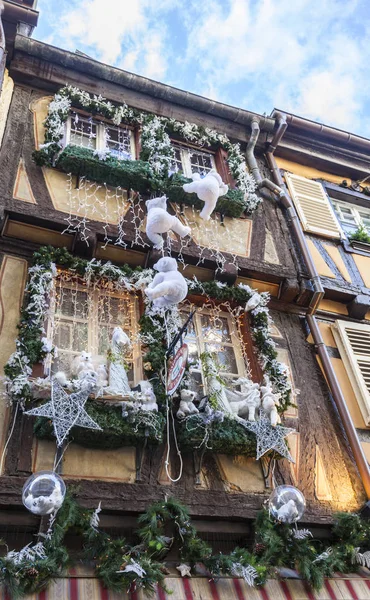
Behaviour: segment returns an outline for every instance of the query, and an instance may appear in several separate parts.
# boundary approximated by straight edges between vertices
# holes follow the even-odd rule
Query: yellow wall
[[[310,253],[319,275],[332,278],[336,278],[335,274],[329,267],[320,252],[311,239],[307,238],[306,240]]]
[[[337,176],[327,172],[319,170],[315,168],[303,165],[287,160],[283,158],[276,157],[276,161],[279,168],[301,176],[310,179],[320,179],[340,185],[344,179],[349,184],[351,183],[351,179],[340,176]]]
[[[348,311],[346,306],[342,303],[326,299],[323,299],[320,303],[319,308],[320,310],[338,314],[347,315],[348,315]]]
[[[348,270],[339,250],[338,247],[328,244],[323,244],[324,248],[331,258],[335,264],[341,274],[345,280],[351,283],[351,278],[349,274]]]
[[[7,118],[12,97],[14,87],[14,83],[9,74],[6,68],[4,75],[3,85],[1,94],[0,99],[0,148],[1,146],[3,137],[6,125]]]
[[[362,256],[364,255],[359,255],[354,253],[352,255],[365,285],[368,288],[370,288],[370,257]]]
[[[9,255],[5,255],[0,270],[0,368],[2,369],[7,362],[10,356],[15,350],[15,340],[18,334],[17,325],[19,321],[27,273],[27,261]],[[2,454],[7,435],[8,423],[8,412],[6,397],[0,393],[0,454]],[[4,385],[2,381],[0,384],[0,392],[4,391]]]

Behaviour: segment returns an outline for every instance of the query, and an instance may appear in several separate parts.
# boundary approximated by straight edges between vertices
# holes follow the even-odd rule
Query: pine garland
[[[137,191],[144,191],[149,186],[152,191],[166,191],[172,184],[169,171],[174,158],[174,152],[168,133],[173,132],[184,140],[202,148],[211,146],[224,148],[228,153],[228,167],[238,189],[228,194],[228,199],[218,203],[218,210],[225,210],[224,214],[239,216],[245,211],[250,215],[258,206],[262,200],[256,193],[256,182],[249,173],[239,144],[232,143],[227,136],[209,128],[141,112],[126,105],[115,106],[101,96],[91,96],[86,92],[72,86],[67,85],[58,92],[50,104],[45,122],[45,143],[32,154],[37,165],[59,166],[65,171],[69,166],[74,174],[76,167],[68,147],[63,150],[64,126],[72,106],[103,116],[119,126],[122,121],[129,124],[142,127],[140,160],[145,162],[137,168],[138,181],[130,186]],[[123,187],[127,186],[127,176],[130,180],[135,176],[136,168],[125,164],[133,161],[117,160],[109,156],[109,148],[103,154],[96,151],[84,151],[85,161],[79,160],[79,175],[98,176],[98,182],[105,176],[104,182]],[[146,183],[142,177],[147,169],[148,173]],[[227,211],[232,208],[232,214]],[[235,202],[235,206],[228,207]]]
[[[27,594],[41,592],[54,577],[62,576],[63,572],[72,562],[64,542],[66,534],[71,530],[82,535],[83,549],[80,558],[95,562],[95,574],[105,587],[117,593],[125,592],[129,589],[142,589],[149,594],[155,590],[156,584],[164,587],[165,570],[163,561],[174,542],[178,546],[180,561],[193,569],[198,564],[203,564],[212,579],[222,576],[244,577],[248,585],[263,585],[268,577],[275,577],[279,569],[285,567],[295,569],[303,580],[316,590],[321,589],[325,577],[331,577],[335,572],[352,573],[357,571],[361,565],[355,559],[356,555],[366,556],[370,549],[370,522],[361,519],[359,515],[339,512],[335,517],[330,540],[320,540],[294,535],[295,527],[274,522],[265,508],[260,511],[254,524],[254,539],[252,549],[237,548],[228,554],[213,554],[212,548],[200,538],[191,522],[187,508],[174,498],[154,503],[138,518],[137,544],[133,546],[123,538],[114,539],[98,528],[100,509],[95,511],[84,509],[68,494],[42,542],[37,543],[37,552],[28,547],[19,552],[12,551],[0,559],[0,581],[15,600]]]

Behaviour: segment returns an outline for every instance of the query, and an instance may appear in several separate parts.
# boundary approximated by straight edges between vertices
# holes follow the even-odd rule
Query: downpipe
[[[315,316],[318,307],[325,293],[315,265],[310,254],[300,222],[291,198],[286,188],[274,156],[275,151],[287,127],[286,117],[282,114],[277,112],[272,115],[277,119],[278,126],[266,153],[266,158],[274,180],[273,182],[266,178],[262,178],[254,152],[260,131],[258,118],[253,119],[251,125],[252,133],[246,149],[246,162],[257,183],[258,190],[262,193],[267,188],[287,210],[295,237],[304,260],[314,292],[313,296],[309,305],[306,317],[314,342],[317,352],[321,360],[324,372],[335,404],[341,419],[368,499],[370,499],[370,470],[350,414],[343,394],[334,370],[325,344]]]

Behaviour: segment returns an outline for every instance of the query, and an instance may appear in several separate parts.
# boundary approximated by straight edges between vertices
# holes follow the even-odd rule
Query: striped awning
[[[171,595],[165,593],[162,589],[158,588],[153,596],[153,600],[370,600],[370,576],[357,574],[345,577],[340,575],[325,581],[325,586],[318,592],[313,592],[300,580],[292,579],[283,581],[269,580],[263,588],[250,588],[242,579],[224,578],[220,579],[217,584],[204,577],[183,578],[175,577],[166,577],[166,586],[173,591]],[[98,580],[92,577],[70,576],[63,578],[59,578],[44,591],[40,593],[27,596],[27,600],[149,600],[143,591],[118,594],[106,590]],[[0,600],[12,600],[6,592],[2,591],[0,595]]]

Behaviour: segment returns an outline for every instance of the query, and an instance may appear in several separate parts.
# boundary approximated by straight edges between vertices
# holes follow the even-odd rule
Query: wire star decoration
[[[274,427],[272,426],[270,420],[261,413],[259,420],[255,421],[248,421],[237,416],[237,421],[247,429],[256,435],[257,443],[257,448],[256,459],[259,460],[264,455],[271,450],[275,451],[283,457],[294,463],[295,462],[292,457],[285,442],[285,438],[290,434],[295,432],[295,429],[284,427],[280,425]]]
[[[82,427],[90,429],[101,430],[101,428],[88,414],[84,408],[91,390],[89,386],[84,389],[72,394],[67,394],[61,385],[54,379],[51,389],[51,400],[43,405],[25,412],[24,414],[32,416],[41,416],[49,418],[53,421],[53,425],[58,447],[62,446],[70,431],[75,426]]]

